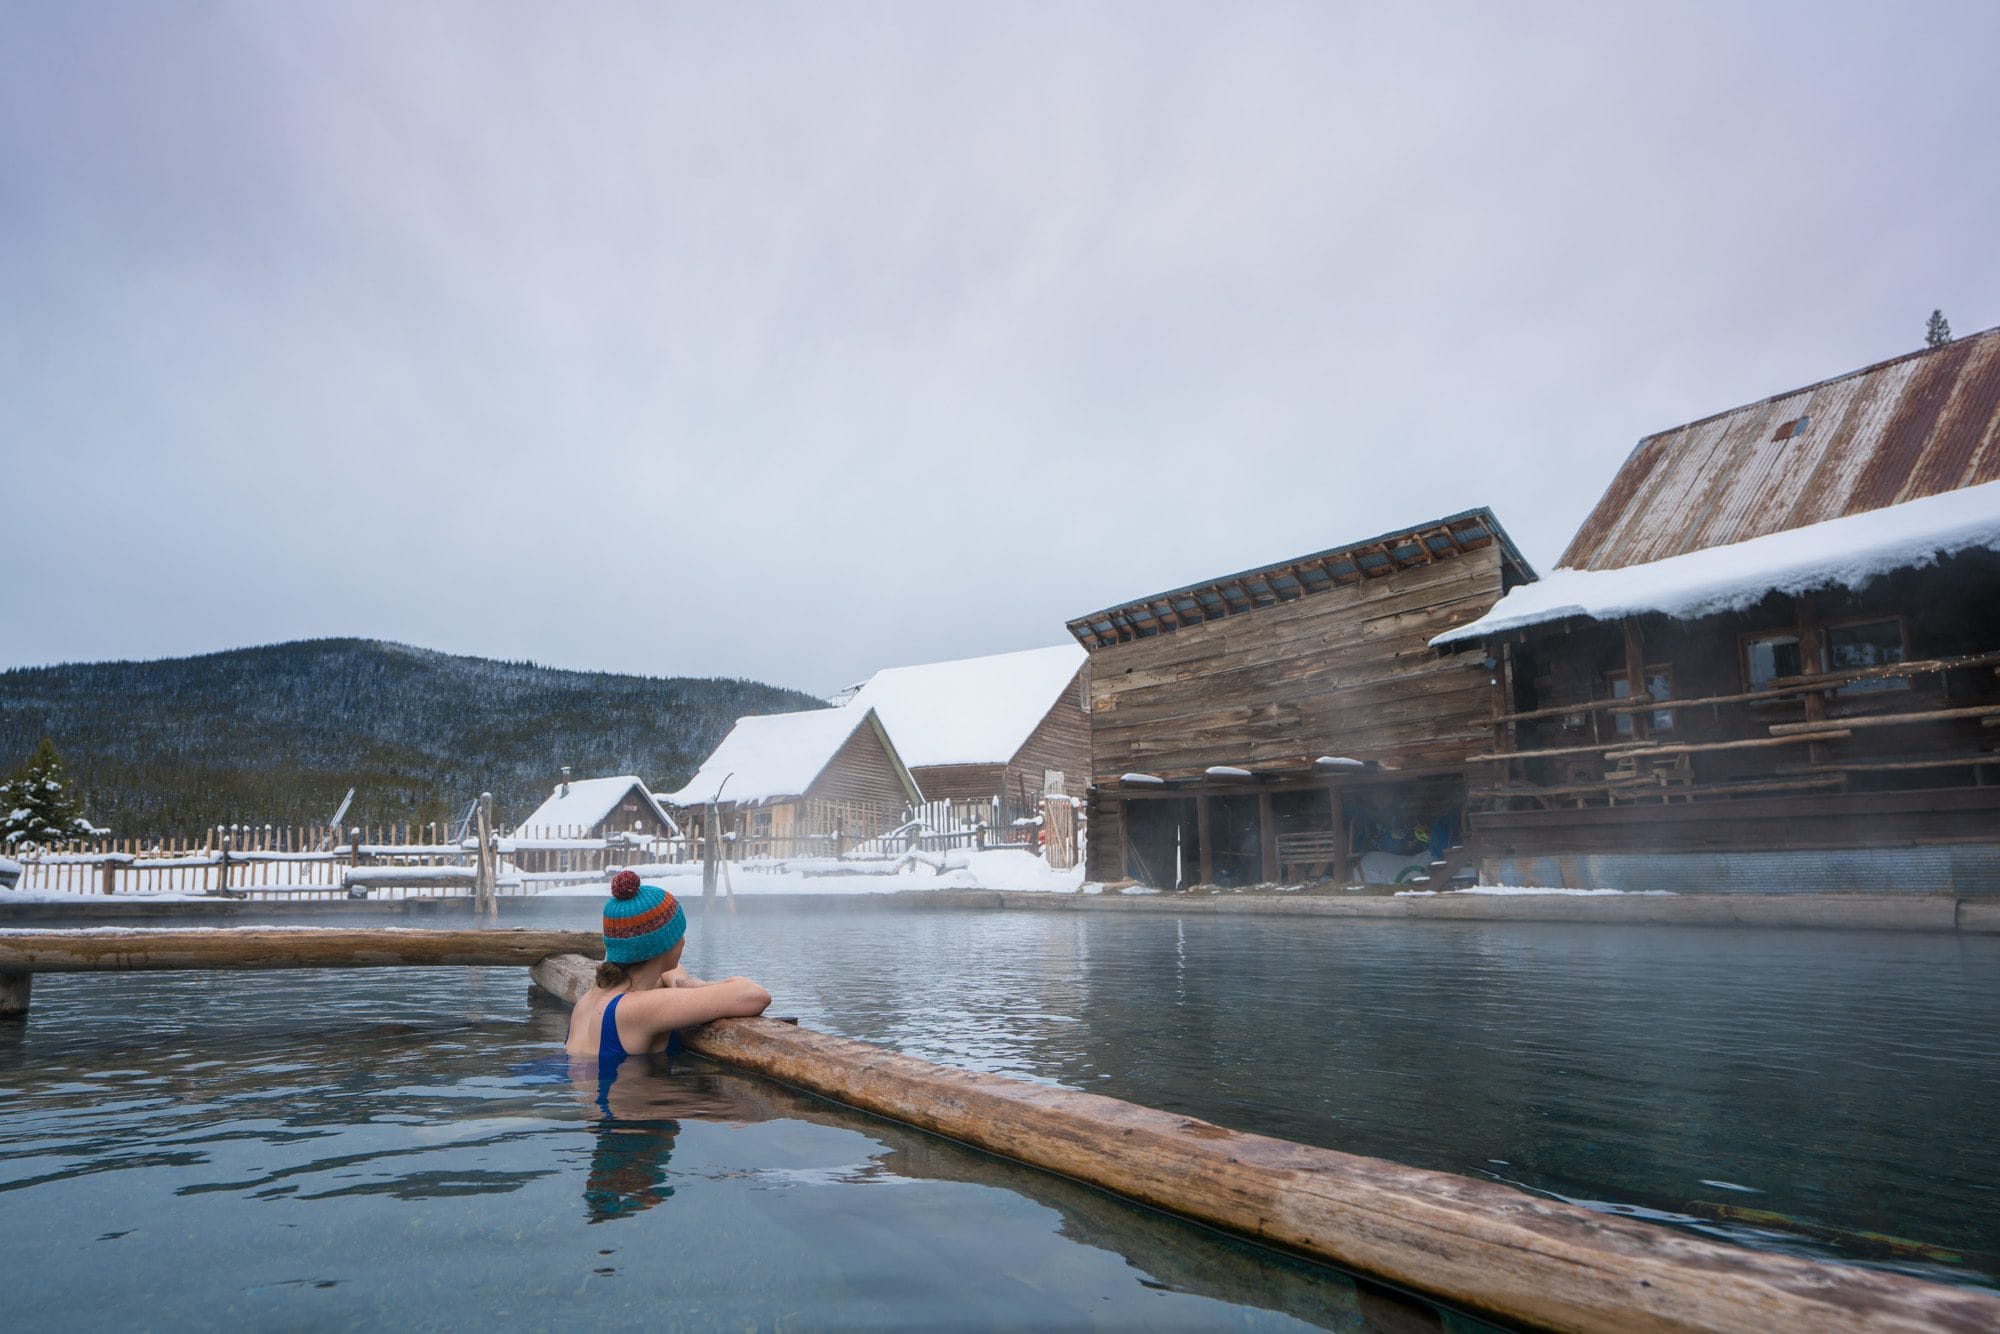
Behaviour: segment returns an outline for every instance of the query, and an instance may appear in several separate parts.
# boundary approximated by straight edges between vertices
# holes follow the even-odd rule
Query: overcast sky
[[[883,666],[1061,642],[1065,620],[1109,603],[1484,504],[1546,569],[1639,436],[1918,347],[1933,306],[1963,335],[2000,322],[2000,143],[1992,97],[2000,5],[943,5],[148,4],[0,6],[0,665],[185,654],[304,637],[357,634],[482,655],[651,674],[743,675],[826,693]]]

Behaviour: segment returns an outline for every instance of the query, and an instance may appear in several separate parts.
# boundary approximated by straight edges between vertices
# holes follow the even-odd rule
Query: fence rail
[[[221,825],[197,833],[147,838],[91,838],[53,848],[28,847],[7,854],[23,868],[18,890],[60,894],[217,896],[252,900],[431,897],[472,893],[468,874],[479,854],[478,839],[444,822],[338,827],[321,826]],[[906,809],[902,825],[864,838],[835,833],[758,836],[725,833],[718,842],[721,861],[791,867],[812,874],[843,866],[860,870],[916,854],[935,856],[958,849],[1012,846],[1034,849],[1040,820],[1007,820],[996,801],[937,801]],[[496,831],[492,846],[499,862],[495,890],[502,895],[528,895],[556,885],[588,883],[631,865],[700,865],[704,855],[703,837],[614,833],[604,837],[587,828],[539,827],[529,831]]]

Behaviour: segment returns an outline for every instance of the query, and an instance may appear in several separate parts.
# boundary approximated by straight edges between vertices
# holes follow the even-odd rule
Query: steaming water
[[[746,898],[739,914],[710,913],[691,936],[691,967],[758,975],[804,1023],[939,1061],[1096,1091],[1253,1131],[1505,1182],[1606,1210],[1645,1217],[1757,1247],[1876,1264],[1950,1282],[1991,1286],[2000,1263],[2000,938],[1928,934],[1469,923],[1358,922],[1066,912],[1016,913],[773,906]]]
[[[723,1071],[634,1075],[608,1121],[545,1057],[560,1038],[560,1012],[530,1004],[518,969],[40,978],[26,1033],[0,1039],[0,1217],[10,1300],[37,1323],[66,1324],[80,1290],[102,1311],[157,1324],[469,1325],[630,1314],[672,1327],[1262,1327],[1292,1320],[1363,1328],[1389,1298],[1330,1274]],[[1867,1263],[1981,1287],[2000,1271],[2000,939],[1938,935],[911,910],[842,898],[804,904],[747,899],[739,913],[696,913],[687,961],[697,973],[757,975],[806,1024],[948,1063],[1089,1089],[1259,1132],[1491,1179],[1759,1247]],[[509,904],[509,924],[589,924],[591,900]]]
[[[292,973],[47,975],[36,980],[31,1020],[0,1024],[0,1290],[7,1329],[643,1328],[654,1329],[1484,1329],[1482,1324],[1036,1173],[700,1062],[632,1061],[606,1089],[558,1054],[566,1010],[532,998],[519,968]]]

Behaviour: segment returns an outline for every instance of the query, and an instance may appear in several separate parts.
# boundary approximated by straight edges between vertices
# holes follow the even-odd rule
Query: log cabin
[[[1493,883],[1664,890],[2000,891],[2000,415],[2000,330],[1988,331],[1647,436],[1634,449],[1547,579],[1511,592],[1485,618],[1437,636],[1440,651],[1491,663],[1495,716],[1467,818],[1484,879]]]
[[[1039,813],[1041,795],[1050,790],[1081,794],[1089,779],[1089,737],[1083,677],[1088,655],[1076,643],[1054,647],[881,670],[860,687],[848,707],[875,708],[928,802],[947,801],[971,818],[1028,819]]]
[[[508,855],[522,871],[540,872],[570,869],[567,854],[577,850],[575,845],[622,835],[644,838],[670,838],[681,833],[675,822],[637,774],[573,780],[566,775],[541,805],[514,829],[508,840]]]
[[[1453,871],[1448,858],[1465,798],[1468,757],[1490,742],[1492,710],[1486,672],[1428,648],[1431,637],[1484,615],[1506,590],[1536,577],[1492,513],[1477,509],[1107,608],[1068,623],[1087,653],[1091,758],[1089,876],[1100,881],[1131,880],[1161,888],[1353,879],[1390,880]]]
[[[908,808],[923,802],[923,794],[874,709],[851,706],[740,718],[686,786],[662,797],[691,835],[707,835],[712,813],[715,833],[728,840],[728,859],[837,853],[850,841],[872,837],[900,825]]]

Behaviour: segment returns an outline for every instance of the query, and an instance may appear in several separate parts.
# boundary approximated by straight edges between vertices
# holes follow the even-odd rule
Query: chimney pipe
[[[561,767],[562,781],[560,789],[562,795],[569,795],[570,787],[571,766],[565,765]]]

